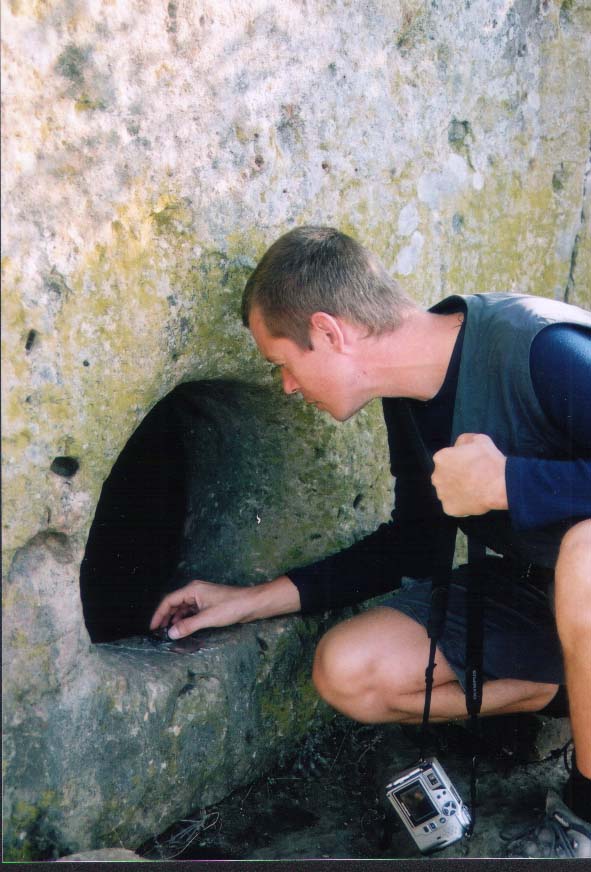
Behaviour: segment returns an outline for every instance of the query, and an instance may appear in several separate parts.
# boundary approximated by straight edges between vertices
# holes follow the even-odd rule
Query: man
[[[591,316],[579,308],[543,299],[506,294],[488,294],[449,298],[426,312],[413,303],[374,256],[355,241],[331,228],[302,226],[281,237],[265,254],[244,288],[243,317],[264,357],[280,368],[285,392],[296,393],[340,421],[348,419],[373,398],[382,397],[396,491],[392,521],[345,551],[265,583],[245,589],[195,581],[164,598],[150,627],[167,627],[175,639],[204,628],[354,603],[403,586],[387,603],[333,627],[318,644],[312,677],[320,694],[333,706],[358,721],[420,723],[423,710],[430,581],[438,559],[438,529],[454,518],[466,534],[496,552],[479,563],[478,581],[484,595],[483,715],[557,709],[563,696],[564,666],[576,756],[565,806],[556,795],[549,796],[545,826],[518,850],[538,856],[591,856]],[[467,716],[463,683],[466,624],[466,585],[470,567],[460,567],[453,574],[445,626],[438,645],[431,710],[433,721]],[[402,424],[400,398],[409,398],[416,424],[436,464],[431,482],[423,468],[416,440]],[[551,611],[545,588],[554,579],[556,620]]]

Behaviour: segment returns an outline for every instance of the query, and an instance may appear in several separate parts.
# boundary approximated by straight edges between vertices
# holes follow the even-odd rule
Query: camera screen
[[[395,794],[399,801],[404,807],[409,815],[412,824],[415,826],[434,816],[437,812],[437,810],[423,788],[418,780],[403,788]]]

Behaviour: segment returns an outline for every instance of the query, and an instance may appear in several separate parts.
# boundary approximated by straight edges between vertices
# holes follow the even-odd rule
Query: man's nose
[[[282,377],[283,389],[286,394],[291,394],[296,392],[300,388],[297,382],[290,373],[283,369],[282,372]]]

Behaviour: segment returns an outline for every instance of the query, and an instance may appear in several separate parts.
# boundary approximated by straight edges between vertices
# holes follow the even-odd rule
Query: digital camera
[[[469,829],[471,818],[470,812],[451,783],[443,768],[435,758],[428,758],[399,773],[393,780],[389,780],[386,786],[386,796],[414,840],[421,853],[430,853],[441,849],[461,839]]]

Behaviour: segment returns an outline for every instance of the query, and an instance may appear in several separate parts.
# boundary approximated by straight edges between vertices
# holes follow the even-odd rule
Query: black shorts
[[[488,557],[479,566],[483,595],[483,680],[510,678],[537,682],[564,684],[564,673],[561,649],[547,589],[515,576],[513,564],[499,557]],[[456,674],[461,685],[465,686],[466,610],[466,588],[470,567],[466,565],[453,570],[445,626],[437,645]],[[429,579],[419,580],[403,579],[401,590],[382,603],[407,615],[425,627],[429,617],[431,584]]]

